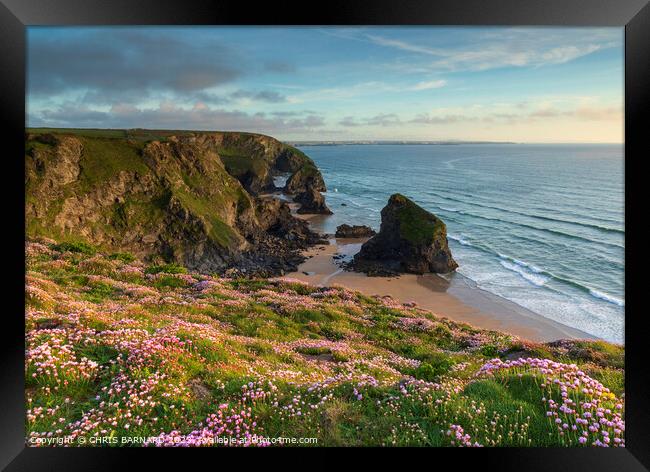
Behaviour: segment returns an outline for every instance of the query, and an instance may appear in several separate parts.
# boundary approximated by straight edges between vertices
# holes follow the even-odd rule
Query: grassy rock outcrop
[[[278,202],[269,204],[260,202],[256,195],[271,184],[276,160],[282,155],[281,169],[297,167],[303,153],[289,159],[293,149],[270,137],[243,133],[180,133],[155,140],[76,133],[30,133],[26,137],[26,231],[29,236],[46,236],[61,241],[78,240],[119,251],[128,251],[146,259],[181,263],[192,269],[215,273],[233,266],[255,273],[280,273],[285,270],[293,270],[300,259],[296,252],[319,239],[303,222],[294,221],[286,204]]]
[[[454,270],[459,266],[454,260],[448,246],[446,226],[442,220],[422,208],[406,197],[400,194],[393,194],[382,211],[380,232],[362,245],[360,252],[354,258],[353,267],[357,270],[373,274],[398,273],[405,272],[421,274],[427,272],[446,273]]]

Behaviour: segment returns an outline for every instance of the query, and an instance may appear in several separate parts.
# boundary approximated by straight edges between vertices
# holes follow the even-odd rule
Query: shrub
[[[480,350],[481,354],[482,354],[487,357],[497,357],[499,353],[497,347],[493,345],[483,345]]]
[[[119,260],[127,264],[133,262],[136,258],[133,254],[127,253],[114,253],[108,256],[108,258],[112,260]]]
[[[62,242],[51,246],[51,249],[61,252],[72,252],[85,254],[93,256],[96,252],[96,249],[92,246],[84,242]]]
[[[94,282],[87,292],[85,298],[92,302],[96,303],[100,303],[106,299],[112,297],[116,292],[112,285],[102,282]]]
[[[414,375],[417,378],[422,380],[433,381],[438,377],[447,373],[454,363],[450,357],[442,353],[434,353],[429,355],[426,361],[421,363],[419,367],[415,370]]]
[[[178,288],[183,287],[187,284],[185,281],[179,278],[171,276],[164,276],[159,279],[155,281],[154,286],[157,288],[169,287],[170,288]]]
[[[187,269],[184,267],[175,263],[170,263],[168,264],[159,264],[148,267],[145,271],[146,274],[156,274],[161,273],[174,274],[178,274],[187,273]]]

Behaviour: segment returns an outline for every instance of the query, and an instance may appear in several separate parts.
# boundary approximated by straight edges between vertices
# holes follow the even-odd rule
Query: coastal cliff
[[[112,137],[62,133],[27,133],[25,158],[26,180],[26,231],[28,236],[43,236],[62,241],[77,240],[120,251],[127,251],[147,260],[179,263],[202,272],[221,272],[232,268],[247,273],[276,275],[295,268],[303,259],[298,252],[319,240],[319,236],[308,228],[307,223],[292,216],[286,203],[259,198],[262,192],[275,189],[272,176],[288,172],[292,189],[321,199],[320,190],[325,188],[322,177],[311,159],[298,150],[267,136],[245,133],[200,133],[182,132],[153,139],[136,136]]]

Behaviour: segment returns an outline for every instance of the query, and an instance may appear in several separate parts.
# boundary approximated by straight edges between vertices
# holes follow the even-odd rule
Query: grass
[[[72,252],[84,254],[89,255],[94,255],[96,252],[96,248],[89,244],[84,242],[78,241],[72,242],[68,241],[52,245],[52,249],[62,252]]]
[[[237,148],[226,153],[219,149],[219,154],[228,172],[235,177],[243,176],[250,172],[256,175],[262,175],[268,171],[268,167],[264,160],[252,158],[248,155],[234,154],[236,152],[243,152]]]
[[[86,191],[97,185],[105,182],[116,175],[121,171],[147,173],[149,169],[142,159],[142,146],[126,140],[119,140],[102,137],[82,138],[83,150],[80,162],[81,172],[79,180],[80,191]]]
[[[28,235],[43,236],[62,241],[76,242],[78,233],[89,235],[101,234],[108,237],[102,239],[116,241],[114,249],[138,251],[143,249],[132,244],[123,247],[120,243],[126,230],[136,230],[142,234],[154,233],[164,227],[171,199],[175,197],[193,217],[203,221],[207,238],[225,249],[240,239],[238,232],[225,221],[252,208],[250,197],[235,178],[230,175],[207,155],[197,155],[197,169],[171,165],[159,168],[149,167],[142,154],[148,139],[132,139],[133,134],[152,137],[143,130],[78,130],[30,129],[37,137],[26,140],[26,165],[29,177],[26,186],[26,199],[29,207],[38,207],[38,218],[28,213],[26,229]],[[56,141],[43,138],[50,132],[75,136],[80,139],[83,149],[79,164],[80,171],[78,179],[54,190],[50,188],[41,168],[31,154],[37,148],[45,151],[45,161],[54,156]],[[88,196],[85,203],[98,202],[90,217],[62,217],[63,212],[71,212],[70,201]],[[131,191],[120,194],[120,185],[108,186],[123,172]],[[104,201],[107,190],[116,193],[115,201]],[[139,182],[152,181],[145,190],[140,189]],[[228,216],[233,205],[237,214]],[[261,165],[259,160],[254,160],[253,166]],[[88,241],[100,242],[88,235]]]
[[[405,239],[414,243],[424,244],[433,242],[438,237],[446,232],[446,226],[441,220],[428,212],[407,198],[399,194],[394,194],[390,199],[389,203],[391,201],[400,205],[397,210],[397,217],[400,223],[400,236]]]
[[[207,225],[207,231],[210,238],[222,247],[228,247],[236,241],[237,237],[235,230],[223,221],[218,207],[208,200],[199,197],[191,192],[180,189],[176,189],[174,193],[179,199],[181,203],[196,215],[203,218],[203,220]]]
[[[149,266],[145,271],[145,274],[156,274],[160,273],[173,274],[180,274],[187,273],[187,269],[183,266],[179,265],[175,263],[170,263],[166,264],[161,264]]]
[[[176,265],[147,265],[136,259],[96,250],[94,254],[68,250],[68,246],[30,241],[27,245],[26,383],[28,436],[31,445],[46,445],[46,437],[76,437],[113,437],[122,446],[122,438],[155,436],[170,444],[176,430],[186,436],[185,445],[209,444],[208,430],[250,442],[255,434],[267,437],[316,437],[316,445],[439,446],[475,445],[494,446],[581,446],[579,435],[570,428],[583,416],[560,413],[558,417],[569,429],[563,431],[546,413],[556,411],[548,401],[563,402],[558,382],[575,377],[580,387],[566,390],[581,413],[607,407],[606,417],[618,425],[615,413],[623,416],[623,371],[618,358],[624,348],[599,341],[567,341],[559,345],[528,343],[503,333],[480,330],[440,318],[419,308],[404,306],[389,298],[368,297],[342,288],[318,288],[293,281],[218,278],[189,272]],[[544,353],[546,370],[528,362],[509,364],[504,360],[512,350]],[[614,426],[607,428],[612,439],[623,439]],[[240,425],[238,432],[228,428],[233,421]],[[590,432],[588,446],[596,442]]]

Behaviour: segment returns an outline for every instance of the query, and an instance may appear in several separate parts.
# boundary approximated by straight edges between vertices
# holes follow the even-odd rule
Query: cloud
[[[192,93],[230,82],[244,75],[241,60],[235,60],[232,52],[225,46],[214,39],[205,39],[192,42],[192,36],[171,30],[95,29],[76,30],[73,34],[38,35],[38,29],[29,35],[28,60],[28,92],[34,96],[59,94],[68,91],[86,91],[86,99],[99,103],[109,103],[137,96],[142,99],[155,92]]]
[[[237,110],[227,110],[210,107],[200,101],[188,108],[171,101],[166,101],[153,108],[141,108],[128,104],[115,104],[107,110],[94,110],[87,107],[81,107],[74,103],[66,103],[56,108],[43,110],[29,115],[29,127],[83,127],[122,128],[178,129],[247,131],[273,134],[315,130],[325,125],[324,117],[311,112],[286,116],[268,113],[248,113]]]
[[[273,103],[277,103],[286,102],[287,98],[283,95],[277,92],[268,90],[262,91],[258,91],[238,90],[229,96],[235,99],[245,99],[253,101]]]
[[[463,122],[478,121],[478,118],[475,116],[459,114],[444,114],[440,115],[432,114],[419,114],[410,120],[409,123],[428,124],[450,124],[459,122]]]
[[[391,126],[434,125],[449,125],[461,123],[514,125],[521,124],[542,123],[555,120],[568,120],[576,123],[581,122],[603,122],[622,123],[623,117],[622,107],[610,106],[603,106],[588,102],[593,102],[594,98],[575,97],[571,99],[565,98],[563,107],[548,105],[556,100],[543,101],[532,105],[526,102],[509,103],[496,103],[489,107],[481,105],[469,106],[462,108],[439,108],[427,113],[420,113],[405,119],[394,113],[382,113],[368,117],[360,117],[346,116],[337,123],[345,128],[366,126],[385,127]]]
[[[590,54],[601,49],[601,46],[592,44],[581,47],[573,46],[563,46],[554,48],[542,53],[541,58],[545,61],[555,64],[560,64],[565,63],[584,55]]]
[[[354,127],[362,125],[352,117],[350,116],[346,116],[338,123],[341,125],[345,127]]]
[[[273,73],[284,74],[288,74],[295,73],[297,70],[296,66],[287,62],[279,61],[271,61],[264,64],[264,69],[268,71]]]
[[[370,117],[357,119],[351,116],[347,116],[342,119],[339,124],[346,127],[367,126],[390,126],[399,125],[402,123],[398,115],[394,113],[381,113]]]
[[[407,122],[418,124],[433,124],[444,125],[462,122],[471,123],[483,122],[488,123],[500,123],[510,125],[536,123],[560,119],[575,121],[584,121],[593,122],[597,121],[618,122],[623,123],[623,113],[622,108],[614,107],[584,106],[578,106],[573,108],[562,109],[553,107],[538,108],[530,111],[515,111],[493,112],[485,114],[450,113],[438,112],[417,115]],[[517,110],[522,110],[522,107],[516,107]]]
[[[367,35],[366,37],[376,44],[399,49],[405,51],[419,53],[436,56],[443,56],[447,55],[447,52],[439,48],[432,48],[407,42],[406,41],[388,38],[376,35]]]
[[[420,82],[411,88],[411,90],[416,91],[434,89],[443,87],[447,84],[446,80],[435,80],[431,81],[426,81]]]
[[[499,31],[491,31],[473,34],[470,41],[466,39],[439,48],[425,43],[424,39],[406,41],[389,37],[385,35],[365,34],[364,38],[371,43],[381,46],[419,55],[430,56],[429,69],[443,69],[451,71],[479,71],[503,67],[537,67],[554,64],[562,64],[605,48],[622,46],[619,36],[600,30],[587,30],[579,35],[569,32],[563,34],[551,29],[541,34],[540,30],[530,29],[506,29]],[[422,72],[422,63],[413,66]]]

